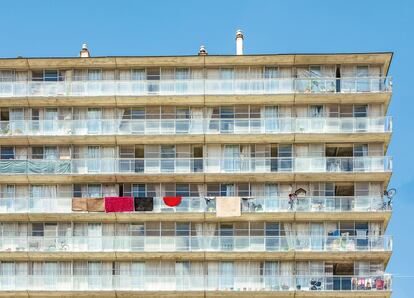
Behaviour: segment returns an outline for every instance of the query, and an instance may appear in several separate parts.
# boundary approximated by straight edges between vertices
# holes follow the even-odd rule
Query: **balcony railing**
[[[0,291],[117,291],[155,291],[159,292],[168,291],[227,291],[231,292],[252,291],[328,291],[391,291],[392,283],[391,275],[386,274],[351,276],[317,275],[298,276],[288,275],[237,275],[233,274],[221,275],[211,274],[207,275],[199,274],[168,275],[163,273],[156,275],[150,275],[143,272],[138,272],[134,274],[108,275],[61,275],[57,274],[39,275],[0,275]]]
[[[161,174],[210,173],[261,173],[294,172],[314,173],[339,172],[343,173],[356,172],[390,172],[392,168],[392,158],[382,156],[370,156],[368,157],[318,157],[254,158],[224,158],[220,159],[210,158],[139,158],[132,159],[120,158],[85,159],[6,159],[0,160],[0,175],[9,174],[91,174],[95,175],[100,174],[128,173],[141,174]]]
[[[284,236],[213,236],[202,235],[198,236],[87,236],[64,236],[50,237],[30,236],[26,237],[22,236],[18,237],[6,236],[0,237],[0,251],[7,251],[60,252],[173,252],[188,251],[195,252],[200,251],[223,252],[273,252],[304,251],[325,252],[392,251],[392,238],[388,236]]]
[[[51,82],[47,81],[24,81],[0,82],[0,97],[41,97],[102,96],[135,96],[158,95],[199,95],[254,94],[279,94],[302,93],[349,93],[392,92],[391,77],[362,77],[360,78],[269,78],[247,79],[198,79],[154,80],[138,80],[130,81],[126,80],[66,81]]]
[[[242,213],[281,212],[383,212],[390,211],[389,207],[385,204],[383,198],[372,196],[360,196],[356,197],[352,196],[334,197],[336,196],[327,197],[323,196],[299,197],[293,205],[290,205],[287,197],[262,197],[243,198],[241,207]],[[72,196],[51,198],[43,197],[11,197],[4,194],[0,199],[0,214],[5,213],[72,213]],[[154,204],[153,209],[154,210],[146,213],[206,213],[216,212],[215,197],[200,198],[202,197],[183,197],[180,205],[173,207],[169,207],[163,203],[163,198],[157,197],[152,199]]]
[[[358,118],[305,118],[251,119],[167,119],[126,120],[112,119],[78,120],[22,120],[0,121],[0,136],[17,136],[60,135],[64,136],[71,135],[157,135],[184,134],[268,134],[291,133],[375,133],[392,131],[392,121],[391,117],[368,118],[364,117]]]

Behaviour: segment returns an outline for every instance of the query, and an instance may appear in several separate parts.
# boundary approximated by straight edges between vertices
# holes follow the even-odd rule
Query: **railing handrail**
[[[361,275],[330,275],[326,274],[310,275],[252,274],[208,274],[204,273],[198,274],[170,274],[162,272],[158,275],[148,274],[135,274],[129,273],[106,274],[102,272],[101,274],[42,274],[30,275],[26,273],[0,276],[0,291],[21,290],[29,291],[44,290],[65,291],[71,290],[80,291],[106,291],[110,290],[155,291],[243,291],[251,292],[262,291],[274,292],[295,291],[384,291],[392,291],[392,275],[384,273]]]
[[[383,116],[379,116],[371,117],[373,116],[363,117],[331,117],[327,116],[315,117],[307,117],[303,116],[299,117],[289,117],[283,116],[274,118],[274,117],[243,118],[181,118],[172,118],[154,119],[150,118],[142,119],[104,118],[71,119],[39,119],[35,120],[31,119],[20,119],[4,120],[0,120],[0,123],[28,122],[73,122],[96,121],[104,121],[135,122],[157,122],[186,121],[250,121],[271,120],[275,121],[284,120],[312,120],[316,121],[327,120],[339,121],[344,120],[373,120],[392,119],[393,116],[385,115]]]
[[[322,78],[251,78],[243,79],[239,78],[223,79],[219,78],[185,79],[164,80],[160,79],[131,80],[125,81],[120,80],[58,81],[20,81],[0,82],[0,97],[49,96],[101,96],[144,95],[157,94],[166,95],[175,94],[179,95],[184,94],[192,95],[203,94],[265,94],[308,93],[348,93],[371,92],[392,92],[391,77],[368,77]]]
[[[392,76],[343,76],[339,78],[334,76],[302,77],[257,77],[239,78],[235,77],[231,78],[210,78],[206,77],[186,78],[178,78],[174,77],[172,78],[164,76],[153,75],[147,75],[144,77],[151,78],[157,78],[153,80],[149,80],[144,78],[140,79],[111,79],[113,80],[105,79],[92,80],[90,79],[78,79],[66,80],[64,79],[52,81],[30,80],[29,79],[23,80],[7,80],[0,81],[0,83],[25,83],[38,84],[75,83],[98,83],[117,82],[121,83],[130,82],[132,83],[149,82],[153,83],[158,82],[164,82],[171,81],[175,82],[198,81],[256,81],[263,80],[267,81],[272,80],[306,80],[310,81],[317,80],[335,80],[333,81],[347,79],[357,80],[376,79],[374,80],[382,79],[387,80],[392,79]]]
[[[391,156],[349,156],[347,157],[343,156],[339,157],[319,156],[303,156],[281,157],[222,157],[218,158],[200,157],[154,157],[134,158],[112,157],[86,158],[61,158],[57,157],[48,159],[48,158],[35,159],[37,158],[27,158],[27,156],[13,155],[20,158],[8,159],[0,159],[0,162],[4,161],[20,161],[18,162],[27,161],[33,162],[70,161],[80,161],[85,160],[85,161],[126,160],[153,160],[151,161],[161,160],[223,160],[221,161],[228,160],[292,160],[301,160],[305,159],[312,160],[326,160],[330,159],[335,160],[342,160],[383,159],[391,159]]]

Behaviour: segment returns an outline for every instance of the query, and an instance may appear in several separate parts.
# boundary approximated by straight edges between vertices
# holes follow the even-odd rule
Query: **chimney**
[[[236,55],[243,55],[243,42],[244,38],[243,34],[241,30],[237,30],[236,35]]]
[[[88,47],[86,43],[83,43],[82,46],[82,48],[80,52],[80,57],[83,58],[88,58],[90,57],[90,53],[88,49]]]
[[[199,56],[205,56],[209,54],[207,52],[204,45],[201,45],[198,53]]]

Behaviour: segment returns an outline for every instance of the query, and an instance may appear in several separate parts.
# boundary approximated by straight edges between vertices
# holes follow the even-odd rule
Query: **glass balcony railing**
[[[183,134],[268,134],[291,133],[379,133],[392,131],[392,117],[369,118],[365,117],[357,118],[322,118],[305,118],[239,119],[162,119],[130,120],[108,119],[82,120],[24,120],[0,121],[0,136],[32,136],[45,135],[49,136],[86,135],[160,135]]]
[[[335,78],[316,78],[263,78],[241,79],[196,79],[152,80],[136,80],[132,81],[124,80],[66,81],[22,81],[0,82],[0,97],[36,97],[107,96],[140,96],[163,95],[215,95],[238,94],[242,95],[255,94],[280,94],[303,93],[357,93],[392,92],[391,77],[385,77]]]
[[[0,275],[0,291],[113,291],[117,290],[124,291],[155,291],[159,292],[168,291],[226,291],[230,292],[237,291],[273,291],[353,291],[357,292],[368,291],[391,291],[392,285],[391,275],[383,274],[351,276],[339,275],[310,275],[304,276],[265,274],[257,275],[248,274],[244,275],[230,274],[179,274],[173,275],[166,273],[155,275],[146,274],[140,271],[133,274],[109,275],[64,275],[58,274],[36,275]]]
[[[262,196],[256,197],[242,198],[242,202],[241,209],[242,213],[281,212],[386,212],[391,210],[384,202],[383,198],[374,196],[345,196],[341,197],[337,196],[326,197],[324,196],[298,197],[296,202],[291,206],[287,197],[268,197]],[[11,197],[4,194],[0,199],[0,214],[9,213],[72,213],[72,196],[68,195],[64,197],[47,198],[46,196],[42,197]],[[214,197],[183,197],[180,205],[174,207],[170,207],[164,204],[163,199],[158,196],[153,199],[153,210],[145,213],[209,213],[216,212],[216,206]]]
[[[200,251],[223,252],[285,252],[289,251],[340,252],[392,251],[392,238],[387,236],[292,236],[217,236],[200,235],[199,236],[96,236],[67,236],[47,237],[33,236],[21,237],[4,236],[0,237],[0,251],[12,252],[10,251],[57,252],[171,252],[190,251],[195,252]]]
[[[382,156],[370,156],[368,157],[312,157],[260,158],[240,158],[236,157],[219,159],[211,158],[140,158],[133,159],[119,158],[85,159],[6,159],[0,160],[0,175],[8,174],[57,174],[61,175],[72,174],[121,174],[125,173],[144,174],[174,174],[197,173],[275,173],[279,172],[330,173],[337,172],[341,173],[358,172],[390,172],[392,168],[392,158]]]

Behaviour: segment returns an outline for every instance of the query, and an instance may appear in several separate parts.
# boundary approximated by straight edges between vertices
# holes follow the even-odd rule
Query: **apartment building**
[[[392,212],[383,197],[392,172],[392,159],[386,154],[392,131],[392,123],[386,112],[393,92],[388,72],[393,53],[326,54],[243,55],[243,34],[237,32],[237,55],[209,55],[203,46],[195,56],[153,57],[92,57],[85,45],[77,58],[24,58],[0,59],[0,297],[66,297],[95,295],[99,297],[281,297],[391,297],[392,280],[386,269],[392,250],[392,238],[385,232]]]

